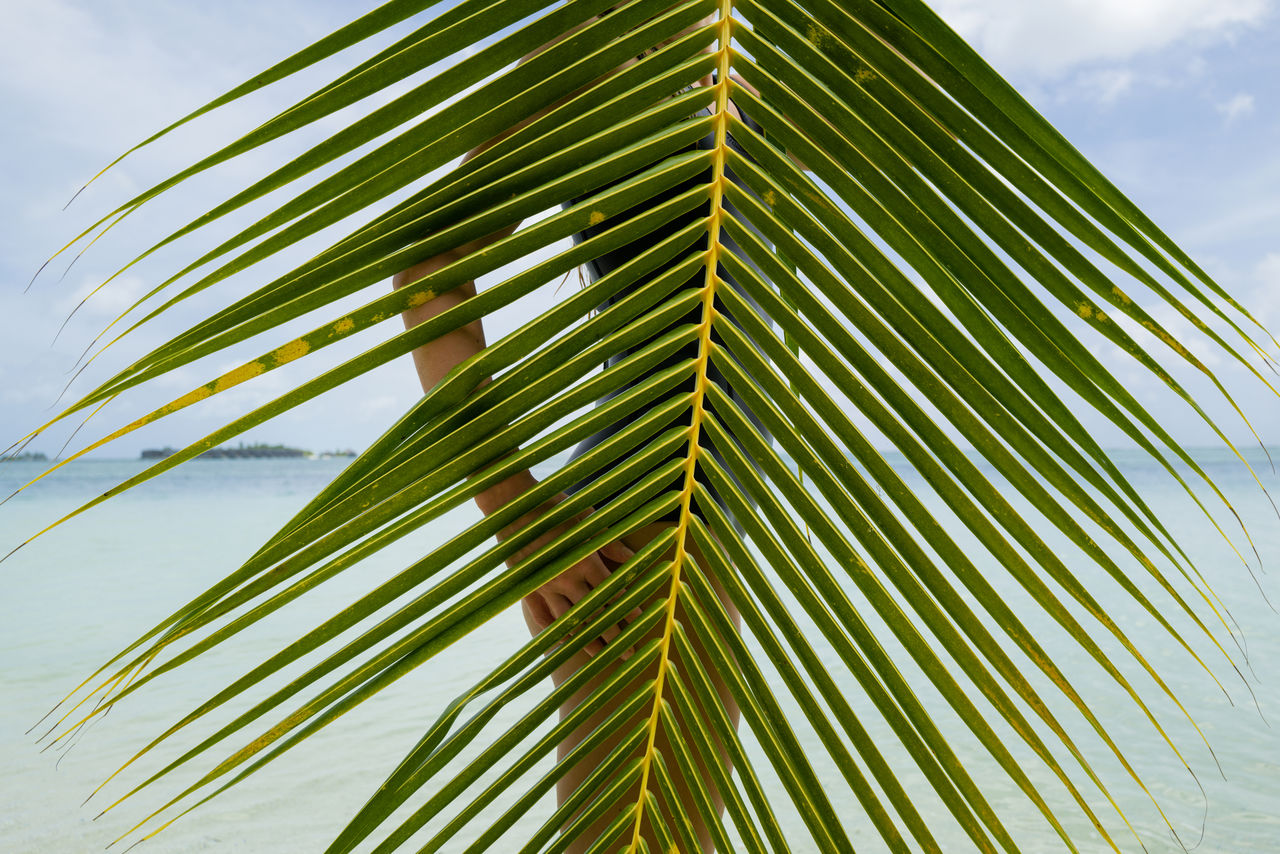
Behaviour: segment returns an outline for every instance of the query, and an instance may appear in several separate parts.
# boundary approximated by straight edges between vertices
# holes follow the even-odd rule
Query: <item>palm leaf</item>
[[[1100,339],[1114,345],[1231,445],[1176,374],[1202,374],[1243,418],[1214,373],[1093,259],[1102,259],[1266,384],[1261,327],[918,0],[568,0],[465,0],[439,12],[423,0],[387,4],[145,140],[130,155],[174,128],[413,17],[413,30],[226,147],[126,201],[67,246],[88,242],[190,177],[287,134],[312,133],[308,150],[141,252],[133,263],[273,193],[285,199],[172,274],[100,334],[103,349],[141,328],[164,328],[173,307],[337,224],[345,233],[329,247],[176,334],[66,407],[47,426],[131,396],[206,356],[254,341],[262,354],[90,443],[74,457],[386,321],[482,275],[516,269],[476,296],[327,369],[82,506],[72,516],[463,325],[513,307],[529,320],[450,373],[237,570],[142,635],[75,690],[48,735],[62,740],[127,697],[512,475],[535,465],[548,474],[534,489],[465,529],[226,686],[139,751],[146,757],[227,704],[227,720],[118,798],[187,775],[165,804],[133,829],[151,833],[238,782],[411,671],[447,654],[452,644],[610,541],[674,512],[677,521],[544,632],[439,710],[438,719],[329,847],[438,850],[452,838],[487,851],[517,825],[534,828],[521,850],[697,850],[700,826],[720,851],[853,850],[851,827],[868,825],[890,850],[939,850],[937,802],[978,851],[1020,851],[1017,836],[939,722],[950,710],[1069,850],[1113,840],[1112,788],[1096,766],[1115,761],[1135,787],[1147,787],[1099,714],[1018,611],[857,425],[868,422],[912,465],[1003,573],[1113,681],[1176,753],[1155,700],[1180,702],[1109,612],[1085,569],[1098,568],[1198,663],[1205,644],[1230,667],[1228,615],[1176,539],[1076,416],[1083,405],[1105,417],[1164,468],[1218,526],[1201,490],[1232,509],[1206,472],[1092,351]],[[401,289],[334,316],[336,301],[535,216],[541,218]],[[547,308],[532,292],[584,263],[624,249],[634,257],[585,289]],[[605,627],[636,613],[624,635],[550,691],[547,677]],[[416,84],[323,139],[307,128],[412,79]],[[558,780],[607,746],[569,798],[539,824],[533,816]],[[1071,566],[1036,530],[1042,520],[1077,547],[1090,567]],[[592,714],[605,719],[554,766],[544,759]],[[578,483],[590,483],[505,540],[491,538]],[[813,733],[839,774],[824,777],[795,727]],[[566,451],[615,423],[627,425],[576,459]],[[1022,512],[980,466],[987,464],[1040,520]],[[317,317],[313,331],[280,341],[282,325]],[[1082,840],[1064,811],[1077,810],[1098,836]],[[589,697],[561,721],[555,714],[584,685]],[[1138,327],[1161,345],[1152,353],[1125,330]],[[763,135],[729,111],[731,100],[766,129]],[[1106,752],[1079,741],[1081,722]],[[879,744],[865,715],[893,737]],[[1065,799],[1035,782],[1047,772]]]

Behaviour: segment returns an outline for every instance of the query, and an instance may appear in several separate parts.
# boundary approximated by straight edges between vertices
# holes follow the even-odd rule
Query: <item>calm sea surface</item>
[[[343,466],[345,461],[196,461],[72,520],[0,563],[0,685],[0,852],[98,851],[163,803],[164,786],[143,793],[98,820],[92,818],[158,766],[146,759],[81,808],[93,788],[163,729],[259,661],[468,524],[473,514],[459,510],[314,592],[204,660],[159,679],[123,702],[71,743],[40,752],[33,735],[23,735],[59,698],[137,636],[232,570]],[[1099,569],[1082,569],[1081,553],[1047,523],[1028,512],[1027,518],[1059,557],[1078,574],[1116,625],[1138,647],[1200,727],[1198,731],[1110,635],[1072,608],[1145,701],[1183,757],[1176,755],[1120,687],[1006,577],[935,497],[923,499],[1046,647],[1140,775],[1186,847],[1207,854],[1280,852],[1280,618],[1266,600],[1280,604],[1280,521],[1251,475],[1228,454],[1206,450],[1199,457],[1247,526],[1254,545],[1205,488],[1198,491],[1252,567],[1252,573],[1170,478],[1138,454],[1117,454],[1122,470],[1179,541],[1220,598],[1238,641],[1233,641],[1208,607],[1171,568],[1175,585],[1222,640],[1244,679],[1129,557],[1116,560],[1206,663],[1222,687]],[[172,825],[141,851],[313,852],[322,849],[448,703],[528,638],[522,621],[512,609],[251,778]],[[885,640],[891,653],[1025,852],[1065,850],[1055,833],[895,644]],[[133,460],[74,463],[0,507],[0,553],[143,467]],[[1038,674],[1030,676],[1152,854],[1182,850],[1154,807],[1086,723]],[[845,676],[848,700],[937,831],[943,851],[969,850],[968,840],[931,795],[921,774],[894,749],[894,736]],[[840,770],[826,755],[797,705],[783,702],[784,711],[842,816],[860,852],[883,850],[877,836],[855,814]],[[1090,850],[1104,850],[1065,788],[1008,729],[996,729],[1016,757],[1029,762],[1031,780]],[[1142,850],[1102,795],[1082,782],[1080,792],[1124,851]],[[780,821],[801,840],[805,834],[759,751],[752,751],[764,784],[775,792]],[[38,464],[0,464],[0,492],[5,495],[40,472]],[[1249,456],[1268,491],[1280,496],[1280,482],[1260,453]],[[1036,724],[1064,768],[1074,762],[1042,724]],[[814,647],[834,669],[838,659],[813,630]],[[517,833],[527,833],[551,813],[549,801]],[[925,495],[923,482],[903,465],[894,465],[908,483]],[[476,831],[465,831],[442,850],[462,851]],[[169,758],[194,741],[180,737],[162,753]],[[524,708],[505,711],[495,725],[509,724]],[[1028,660],[1014,653],[1014,663],[1030,674]],[[766,667],[766,677],[780,686],[778,672]],[[855,606],[863,603],[843,576]]]

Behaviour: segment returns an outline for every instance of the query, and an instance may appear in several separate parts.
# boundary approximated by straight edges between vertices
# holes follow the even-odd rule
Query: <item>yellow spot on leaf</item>
[[[251,742],[235,754],[231,760],[224,760],[223,765],[231,764],[233,760],[242,760],[257,753],[307,718],[306,709],[296,711],[283,721]]]
[[[162,407],[153,414],[140,419],[129,426],[132,428],[153,422],[159,418],[186,407],[209,397],[215,392],[207,385],[198,388]]]
[[[1191,354],[1179,341],[1166,334],[1161,336],[1161,338],[1167,346],[1174,350],[1174,352],[1182,358],[1189,360],[1192,358]]]
[[[1131,298],[1121,289],[1117,286],[1113,286],[1112,293],[1114,297],[1124,305],[1130,305],[1132,302]]]
[[[600,211],[592,211],[589,216],[589,225],[593,226],[599,224],[605,220],[605,214]]]
[[[762,197],[763,201],[769,206],[772,207],[777,203],[776,194],[771,190],[766,190]]]
[[[1081,303],[1078,307],[1077,311],[1080,317],[1087,319],[1091,318],[1093,315],[1093,309],[1088,303]]]
[[[262,374],[267,369],[261,362],[255,361],[241,366],[220,377],[212,383],[211,393],[218,393]]]
[[[427,289],[410,295],[409,300],[409,308],[417,307],[426,303],[433,297],[433,293]]]
[[[279,348],[272,354],[275,358],[277,365],[288,363],[301,357],[310,351],[311,345],[304,340],[298,339],[287,344]]]
[[[1142,321],[1142,326],[1158,338],[1163,343],[1171,348],[1179,355],[1184,358],[1191,359],[1190,353],[1184,348],[1182,344],[1172,337],[1168,332],[1149,321]]]
[[[878,79],[877,73],[872,69],[865,67],[861,67],[854,73],[855,81],[859,83],[864,83],[873,81]]]
[[[354,329],[355,323],[349,318],[344,318],[335,323],[334,330],[337,334],[345,334]]]

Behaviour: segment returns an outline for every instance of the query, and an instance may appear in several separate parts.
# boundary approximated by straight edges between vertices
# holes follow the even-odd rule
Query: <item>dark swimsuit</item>
[[[660,227],[640,240],[606,254],[585,264],[591,281],[595,282],[632,258],[697,220],[706,218],[710,214],[709,202]],[[652,198],[632,209],[575,235],[576,244],[679,195],[696,185],[709,183],[711,176],[709,170]],[[768,440],[769,435],[751,413],[745,403],[735,392],[713,359],[708,364],[708,379],[723,388]],[[678,363],[697,356],[699,343],[695,340],[679,348],[653,369],[650,376]],[[623,428],[625,423],[615,423],[579,444],[571,456],[575,459]],[[601,312],[677,262],[673,262],[629,286],[599,306]],[[664,334],[677,326],[701,323],[703,310],[700,304],[658,334]],[[756,309],[758,316],[765,317],[758,307],[721,265],[718,271],[720,279],[731,287]],[[720,244],[746,263],[751,263],[734,241],[721,231]],[[706,270],[699,270],[672,295],[677,296],[683,288],[703,288]],[[689,147],[688,151],[715,149],[714,130]],[[628,350],[617,352],[609,358],[606,367],[613,365],[650,343],[645,341]],[[724,458],[704,432],[699,440],[728,471]],[[739,525],[699,470],[697,477],[708,489],[721,507],[740,530]],[[661,429],[690,423],[691,411],[686,409]],[[679,508],[675,507],[662,517],[663,521],[678,522]],[[756,132],[762,131],[758,124],[739,111],[744,124]],[[695,380],[690,376],[676,391],[692,391]],[[696,248],[705,252],[708,238],[705,232],[697,239]],[[668,489],[681,489],[684,475],[681,471]],[[726,167],[726,179],[742,187],[734,173]],[[726,140],[737,152],[746,154],[730,135]],[[728,213],[737,217],[737,211],[726,199],[723,206]],[[591,483],[587,480],[574,485],[568,492],[576,492]],[[693,116],[711,115],[711,107],[705,107]],[[706,514],[699,512],[695,500],[692,510],[706,521]],[[609,499],[599,499],[596,506],[603,506]],[[718,309],[732,321],[721,304]],[[720,342],[713,329],[713,340]],[[597,405],[608,400],[611,395],[599,401]],[[565,208],[583,200],[576,199]],[[689,257],[686,251],[680,258]]]

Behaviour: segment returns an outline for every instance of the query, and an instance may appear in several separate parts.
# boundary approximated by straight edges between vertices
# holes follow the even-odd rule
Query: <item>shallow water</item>
[[[162,803],[147,791],[96,822],[90,820],[113,799],[100,794],[82,809],[78,803],[147,740],[273,650],[454,533],[474,517],[458,511],[297,603],[204,662],[152,682],[73,742],[41,754],[25,731],[63,694],[144,630],[233,569],[345,464],[341,461],[196,461],[74,519],[0,564],[6,593],[0,605],[0,660],[6,701],[0,705],[0,848],[7,852],[73,852],[98,850]],[[1252,478],[1226,455],[1208,451],[1200,457],[1246,523],[1268,574],[1251,575],[1169,478],[1134,453],[1116,456],[1127,477],[1180,540],[1243,630],[1253,671],[1248,686],[1203,641],[1192,641],[1230,695],[1233,705],[1192,658],[1171,644],[1153,619],[1093,570],[1080,573],[1116,624],[1133,639],[1199,724],[1226,776],[1225,782],[1197,734],[1138,667],[1126,664],[1116,641],[1100,636],[1099,643],[1146,698],[1195,773],[1194,779],[1117,686],[1044,616],[1026,618],[1137,769],[1187,846],[1203,852],[1273,852],[1280,849],[1280,734],[1261,720],[1280,721],[1280,619],[1262,597],[1280,602],[1280,523]],[[515,610],[501,616],[250,780],[177,822],[142,851],[317,851],[322,849],[453,696],[507,655],[528,635]],[[0,549],[4,550],[142,467],[131,460],[75,463],[0,507]],[[939,725],[1025,852],[1063,850],[1057,835],[999,770],[957,716],[944,710],[936,714]],[[1181,851],[1155,810],[1066,703],[1045,695],[1111,790],[1150,852]],[[796,706],[782,705],[840,814],[853,805],[842,780]],[[850,677],[848,697],[911,794],[928,787],[920,773],[892,751],[893,734],[862,702]],[[1047,770],[1030,775],[1074,832],[1087,833],[1088,823]],[[937,827],[943,850],[969,850],[963,834],[926,795],[920,809]],[[1142,850],[1095,790],[1084,794],[1123,850]],[[1027,598],[983,557],[974,562],[1017,610]],[[6,494],[41,470],[34,464],[0,465],[0,491]],[[1041,520],[1035,527],[1070,566],[1078,565],[1076,548]],[[885,644],[931,709],[936,697],[893,642]],[[925,501],[973,556],[982,554],[939,501]],[[859,851],[881,850],[873,830],[847,820]],[[795,840],[805,836],[799,818],[780,806],[779,819]],[[1194,639],[1193,628],[1163,600],[1153,599],[1178,629]],[[1270,490],[1280,494],[1280,481],[1263,465],[1257,469]],[[834,659],[815,631],[807,633],[829,663]],[[896,467],[913,488],[924,485],[902,465]],[[783,791],[765,775],[764,783],[782,805]],[[467,839],[461,836],[444,851],[462,851]]]

